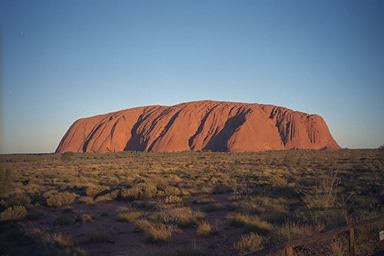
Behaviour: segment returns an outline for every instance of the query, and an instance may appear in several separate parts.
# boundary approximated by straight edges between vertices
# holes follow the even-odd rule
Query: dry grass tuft
[[[330,171],[329,175],[323,175],[319,176],[316,183],[312,188],[307,191],[302,191],[303,195],[303,201],[308,209],[327,209],[331,208],[335,205],[337,197],[337,188],[340,182],[339,178],[336,171]]]
[[[165,203],[168,204],[175,204],[180,203],[184,200],[181,197],[177,196],[169,195],[171,196],[167,196],[164,200]]]
[[[140,211],[134,211],[130,212],[128,211],[124,211],[119,213],[117,219],[122,222],[132,222],[136,220],[144,215],[144,213]]]
[[[265,233],[272,231],[273,227],[273,225],[265,221],[260,219],[257,217],[251,215],[240,213],[235,213],[233,214],[229,214],[228,219],[229,217],[230,223],[234,226],[241,227],[245,227],[247,230],[252,231],[256,231],[260,232]]]
[[[82,223],[93,222],[94,220],[94,216],[90,213],[81,213],[77,215],[76,220],[77,221],[84,222]]]
[[[320,225],[305,224],[294,222],[285,222],[277,231],[277,235],[281,241],[288,241],[290,240],[313,235],[315,233],[321,232],[322,229],[323,231],[324,226],[319,224]]]
[[[233,246],[239,253],[241,255],[257,251],[263,248],[263,240],[261,236],[260,236],[256,233],[247,233],[249,234],[242,235],[239,241],[235,242]]]
[[[10,191],[12,184],[12,173],[10,169],[0,168],[0,197],[4,196],[5,195]]]
[[[331,251],[333,256],[344,256],[345,250],[343,244],[340,240],[335,240],[331,243],[330,247],[330,251]]]
[[[27,215],[27,211],[25,207],[23,206],[14,206],[7,208],[7,209],[0,213],[0,220],[2,221],[19,220],[25,218]]]
[[[120,196],[125,199],[131,200],[144,199],[152,198],[156,196],[157,192],[157,187],[154,185],[150,183],[140,183],[129,189],[122,189],[120,192]]]
[[[137,229],[142,231],[147,235],[149,236],[149,240],[153,242],[162,242],[169,241],[171,238],[173,228],[164,224],[160,223],[155,224],[147,220],[143,219],[144,220],[139,220],[135,222],[135,225]]]
[[[197,224],[197,228],[196,233],[198,236],[202,236],[202,237],[211,235],[211,234],[215,233],[215,231],[211,224],[207,223],[209,222],[202,221]]]
[[[180,208],[175,208],[167,210],[165,210],[152,216],[152,219],[162,222],[176,224],[182,227],[192,226],[193,224],[197,224],[199,220],[200,220],[204,217],[203,213],[199,211],[195,211],[192,209],[188,207],[178,207]]]
[[[47,195],[46,200],[47,205],[51,207],[55,207],[58,208],[69,205],[73,203],[76,197],[76,194],[68,192],[55,192],[51,194],[49,194]]]

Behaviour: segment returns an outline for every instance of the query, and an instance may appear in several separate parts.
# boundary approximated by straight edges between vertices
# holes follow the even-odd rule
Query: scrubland
[[[345,225],[351,220],[367,219],[384,213],[384,150],[358,150],[320,151],[291,150],[254,153],[225,153],[203,152],[157,153],[126,152],[101,154],[82,154],[0,155],[0,255],[244,255],[281,244],[292,239],[306,237]],[[378,229],[384,229],[384,225],[357,232],[357,255],[371,255],[383,249],[384,244],[364,242]],[[333,255],[345,255],[345,240],[335,238],[326,246]]]

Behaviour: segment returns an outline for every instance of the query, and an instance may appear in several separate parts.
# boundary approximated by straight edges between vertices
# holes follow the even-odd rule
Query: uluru
[[[109,152],[132,151],[161,152],[196,151],[251,152],[271,150],[298,149],[336,149],[340,148],[332,136],[325,122],[321,116],[314,114],[309,114],[278,106],[253,103],[240,103],[205,100],[178,104],[171,106],[164,106],[156,105],[132,108],[115,112],[80,119],[74,122],[65,134],[57,148],[56,153],[71,152]]]

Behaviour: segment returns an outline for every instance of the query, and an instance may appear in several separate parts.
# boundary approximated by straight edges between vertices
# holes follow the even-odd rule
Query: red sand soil
[[[70,152],[108,152],[131,151],[167,152],[188,151],[197,151],[208,150],[212,151],[251,152],[268,150],[299,149],[336,149],[340,148],[332,136],[324,120],[319,115],[302,113],[285,108],[269,105],[212,101],[197,101],[170,106],[150,106],[133,108],[111,113],[80,119],[73,123],[62,139],[55,153]]]

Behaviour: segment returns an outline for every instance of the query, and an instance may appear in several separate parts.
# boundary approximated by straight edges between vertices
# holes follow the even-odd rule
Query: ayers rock
[[[56,151],[57,153],[68,152],[107,152],[130,151],[169,152],[184,151],[226,151],[235,152],[294,149],[339,149],[338,145],[332,136],[325,122],[319,115],[302,113],[285,108],[269,105],[212,101],[197,101],[170,106],[158,106],[160,105],[133,108],[111,113],[80,119],[74,122],[62,139]]]

